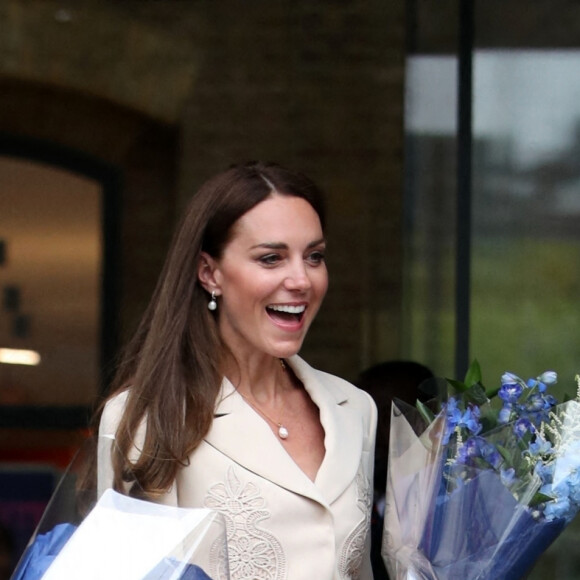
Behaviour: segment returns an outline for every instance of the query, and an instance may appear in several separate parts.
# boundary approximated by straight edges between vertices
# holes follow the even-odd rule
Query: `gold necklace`
[[[242,393],[238,391],[242,397],[253,409],[264,417],[269,421],[278,427],[278,435],[283,441],[289,437],[289,431],[280,421],[276,421],[266,414],[263,410],[259,408]],[[279,359],[283,370],[287,369],[285,363],[283,359]]]
[[[272,423],[278,427],[278,431],[277,432],[279,437],[284,440],[289,437],[289,432],[287,428],[280,422],[273,419],[267,415],[264,411],[259,408],[254,404],[244,395],[241,392],[239,393],[248,404],[256,411]]]

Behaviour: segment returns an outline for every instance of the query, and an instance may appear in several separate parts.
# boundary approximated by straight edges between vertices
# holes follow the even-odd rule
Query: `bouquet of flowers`
[[[463,383],[449,380],[449,391],[444,400],[414,407],[398,401],[393,401],[382,555],[391,579],[519,580],[580,510],[580,377],[576,377],[577,397],[561,404],[547,391],[557,380],[556,373],[549,371],[525,382],[513,373],[505,373],[498,388],[487,392],[483,386],[479,366],[476,360],[471,366]]]
[[[79,467],[86,463],[83,448],[63,476],[32,538],[13,575],[11,580],[75,580],[79,578],[99,580],[105,578],[112,580],[212,580],[208,573],[211,553],[219,557],[222,571],[227,576],[227,550],[225,522],[219,513],[209,509],[192,509],[167,506],[126,496],[109,489],[105,490],[97,502],[95,490],[80,487]]]

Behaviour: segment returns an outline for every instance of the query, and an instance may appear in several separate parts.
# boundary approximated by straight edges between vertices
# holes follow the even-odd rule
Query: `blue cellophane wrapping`
[[[475,478],[448,496],[444,490],[436,497],[433,510],[429,515],[420,544],[418,548],[431,563],[436,578],[443,580],[460,578],[519,580],[564,529],[565,521],[561,518],[550,521],[536,521],[527,508],[520,505],[492,471],[481,471]]]
[[[44,574],[76,529],[76,525],[65,523],[57,524],[52,530],[42,534],[37,535],[33,542],[28,546],[11,580],[40,580]]]
[[[144,580],[170,580],[175,577],[175,573],[179,574],[179,580],[212,580],[201,567],[191,564],[187,564],[184,568],[181,562],[172,558],[165,558],[156,566]]]
[[[428,426],[413,407],[397,400],[392,404],[390,448],[382,554],[391,580],[519,580],[527,573],[540,556],[564,529],[568,522],[561,517],[552,520],[534,519],[528,506],[516,500],[494,471],[473,469],[468,482],[450,491],[443,475],[443,466],[446,456],[446,446],[440,441],[445,425],[444,417],[440,417]]]

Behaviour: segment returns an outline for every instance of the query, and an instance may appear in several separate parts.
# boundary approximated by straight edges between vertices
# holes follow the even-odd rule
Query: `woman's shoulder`
[[[114,435],[118,425],[126,406],[128,395],[128,388],[111,396],[107,401],[104,406],[100,421],[99,432],[100,436],[107,435]]]

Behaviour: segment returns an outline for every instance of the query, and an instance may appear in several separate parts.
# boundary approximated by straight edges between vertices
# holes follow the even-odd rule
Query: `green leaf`
[[[452,379],[446,378],[447,382],[459,393],[462,393],[468,390],[468,388],[466,384],[462,383],[459,381]]]
[[[475,404],[480,407],[486,404],[488,401],[485,391],[483,387],[480,383],[476,383],[471,385],[464,394],[464,400],[471,402]]]
[[[482,382],[482,373],[480,365],[476,358],[471,363],[467,371],[464,382],[468,387],[478,383],[481,384]]]
[[[521,481],[529,475],[530,469],[529,471],[529,466],[522,462],[517,463],[513,465],[513,466],[515,470],[515,475],[517,479],[517,480]]]
[[[496,448],[506,463],[511,464],[512,459],[512,455],[505,447],[498,444],[496,444]]]
[[[433,412],[425,405],[418,399],[416,402],[416,407],[420,414],[424,418],[428,425],[434,420],[435,416]]]
[[[532,507],[542,503],[546,503],[547,502],[552,501],[556,498],[549,496],[539,492],[537,492],[532,498],[529,503],[530,507]]]
[[[522,436],[517,438],[516,441],[518,448],[523,452],[528,450],[533,434],[529,432],[525,432]]]

